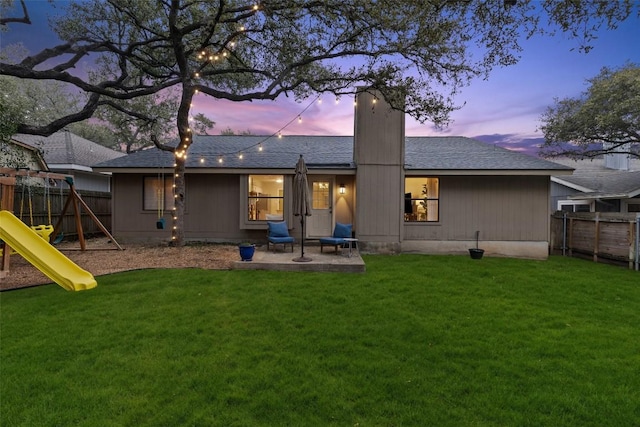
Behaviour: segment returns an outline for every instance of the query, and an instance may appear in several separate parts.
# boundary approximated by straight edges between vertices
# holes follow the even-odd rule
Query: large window
[[[143,210],[155,210],[159,211],[170,210],[174,207],[173,188],[173,182],[172,177],[144,177],[143,198]]]
[[[404,218],[406,222],[439,222],[439,179],[432,177],[407,177],[405,180],[405,193]]]
[[[284,220],[284,182],[282,175],[248,175],[248,200],[247,205],[249,221],[280,220]]]

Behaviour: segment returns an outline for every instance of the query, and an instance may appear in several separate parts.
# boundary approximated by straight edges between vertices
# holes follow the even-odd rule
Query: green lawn
[[[556,257],[543,261],[445,256],[403,255],[399,256],[365,256],[367,274],[302,273],[257,271],[205,271],[196,269],[137,271],[99,277],[97,289],[72,294],[55,285],[1,293],[0,425],[7,426],[552,426],[640,426],[640,273],[580,260]]]

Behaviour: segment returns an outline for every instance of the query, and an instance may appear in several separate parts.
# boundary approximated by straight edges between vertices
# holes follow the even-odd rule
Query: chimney
[[[625,144],[616,147],[611,150],[613,151],[604,155],[604,164],[605,168],[623,171],[629,170],[629,153],[628,155],[629,148],[629,144]],[[612,147],[612,143],[603,143],[603,148],[607,149],[608,147]]]

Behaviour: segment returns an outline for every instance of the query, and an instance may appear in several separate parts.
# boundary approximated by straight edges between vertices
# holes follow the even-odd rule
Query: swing
[[[51,243],[52,245],[56,245],[62,242],[64,238],[64,232],[60,231],[55,237]],[[49,224],[51,224],[51,206],[50,195],[51,193],[47,186],[47,200],[48,212]],[[63,195],[63,190],[60,182],[60,194],[59,192],[60,200],[60,205],[62,205]],[[54,179],[54,185],[57,185]],[[56,229],[52,228],[52,232]],[[47,179],[47,185],[49,182]]]
[[[42,203],[48,203],[47,208],[49,225],[33,225],[33,213],[32,198],[31,187],[28,183],[29,209],[30,221],[30,225],[31,229],[35,231],[38,235],[46,241],[49,242],[51,233],[53,232],[54,228],[51,224],[51,215],[49,193],[48,176],[45,180],[45,198]],[[22,204],[21,207],[22,210]]]
[[[160,173],[158,175],[158,185],[156,197],[157,197],[157,206],[158,218],[156,222],[156,229],[165,229],[164,208],[164,173],[161,178]]]

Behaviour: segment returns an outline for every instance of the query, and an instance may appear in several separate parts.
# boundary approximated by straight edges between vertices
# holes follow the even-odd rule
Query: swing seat
[[[61,231],[55,238],[53,242],[52,243],[53,245],[57,245],[57,244],[61,243],[64,238],[64,235]]]
[[[50,237],[55,228],[51,225],[37,225],[35,226],[31,226],[31,230],[32,229],[41,237],[48,242]]]

